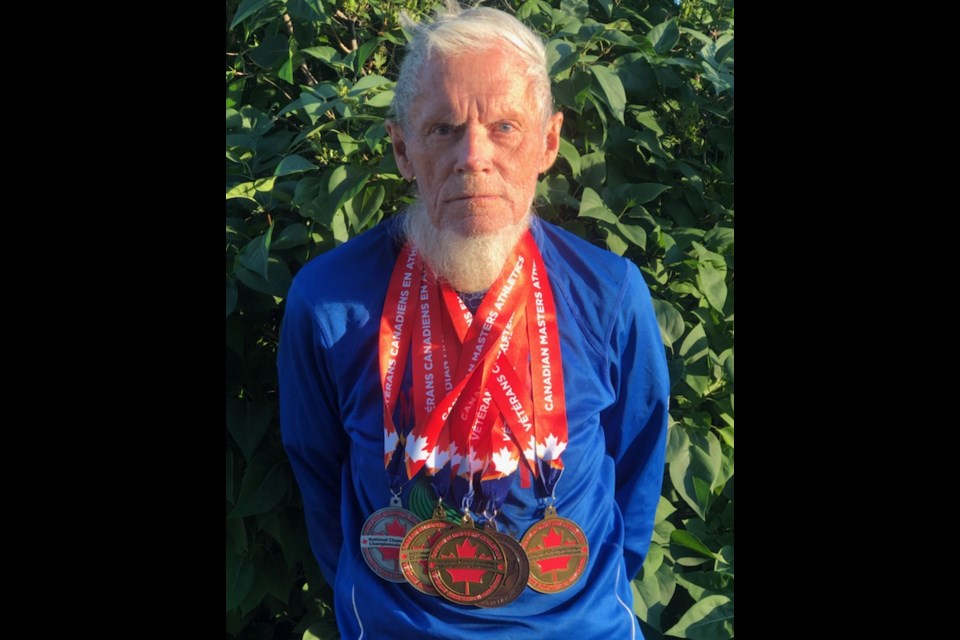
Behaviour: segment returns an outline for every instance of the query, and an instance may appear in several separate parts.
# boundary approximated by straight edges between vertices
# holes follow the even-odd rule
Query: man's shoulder
[[[550,272],[551,279],[564,281],[568,286],[576,288],[585,288],[603,298],[612,295],[618,295],[624,284],[630,262],[626,259],[596,245],[554,224],[540,220],[538,222],[540,239],[538,243]]]
[[[339,291],[361,293],[370,290],[371,285],[381,284],[384,289],[400,250],[395,229],[397,218],[390,218],[342,244],[311,259],[299,270],[294,279],[294,285],[309,292],[328,292]]]

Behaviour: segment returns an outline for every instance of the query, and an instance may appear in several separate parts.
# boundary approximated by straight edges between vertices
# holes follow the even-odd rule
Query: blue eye
[[[509,133],[514,132],[515,128],[512,124],[508,123],[500,123],[498,126],[498,130],[503,133]]]
[[[453,131],[453,126],[448,124],[442,124],[434,126],[432,133],[443,136],[450,135]]]

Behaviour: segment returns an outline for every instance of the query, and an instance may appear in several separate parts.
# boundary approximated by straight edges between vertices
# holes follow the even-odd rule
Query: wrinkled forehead
[[[465,111],[478,110],[534,118],[538,112],[534,97],[533,84],[528,72],[528,67],[519,56],[503,49],[491,48],[486,50],[450,55],[434,54],[424,65],[420,78],[413,116],[436,112],[449,112],[453,114],[466,115]]]

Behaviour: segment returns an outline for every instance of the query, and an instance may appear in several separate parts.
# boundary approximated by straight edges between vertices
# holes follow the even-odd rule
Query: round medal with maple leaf
[[[401,545],[408,531],[420,522],[420,518],[411,512],[400,507],[392,506],[377,511],[367,519],[361,531],[360,544],[363,557],[371,570],[383,579],[393,582],[401,583],[407,582],[401,570],[399,557]]]
[[[401,570],[406,581],[418,590],[428,595],[439,595],[431,580],[428,569],[429,556],[436,541],[448,530],[456,525],[446,519],[444,511],[440,509],[440,519],[435,518],[422,522],[411,528],[401,544],[399,557]]]
[[[507,556],[507,573],[502,584],[496,592],[482,601],[476,603],[479,607],[490,608],[504,606],[517,599],[526,587],[528,582],[530,569],[528,561],[524,550],[520,543],[505,533],[497,532],[491,532],[503,548]]]
[[[497,592],[507,575],[507,564],[506,555],[494,536],[469,524],[446,532],[435,542],[428,561],[429,575],[434,586],[442,597],[458,604],[477,604]]]
[[[585,535],[580,527],[569,519],[558,517],[554,507],[550,506],[545,509],[545,518],[533,525],[524,535],[521,544],[526,553],[530,568],[528,584],[532,589],[542,593],[554,593],[562,591],[570,587],[578,581],[585,571],[589,557],[589,546]]]

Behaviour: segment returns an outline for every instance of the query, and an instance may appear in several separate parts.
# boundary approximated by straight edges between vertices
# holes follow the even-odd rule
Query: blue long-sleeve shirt
[[[565,470],[555,491],[558,515],[575,521],[585,532],[590,548],[588,567],[579,581],[564,592],[546,595],[527,588],[517,600],[503,607],[490,609],[458,605],[374,575],[360,554],[360,531],[368,516],[389,504],[390,493],[383,463],[383,414],[378,361],[378,327],[389,278],[401,248],[392,219],[305,264],[295,278],[289,292],[278,357],[283,441],[302,493],[312,549],[328,582],[334,587],[336,617],[343,638],[415,638],[445,640],[456,638],[555,638],[575,631],[578,640],[642,638],[634,615],[629,582],[641,568],[650,540],[662,482],[667,424],[669,380],[659,330],[647,288],[636,266],[551,224],[534,219],[531,230],[545,262],[556,301],[566,395],[569,443],[563,454]],[[497,519],[517,538],[538,520],[534,490],[520,487],[519,472]]]

